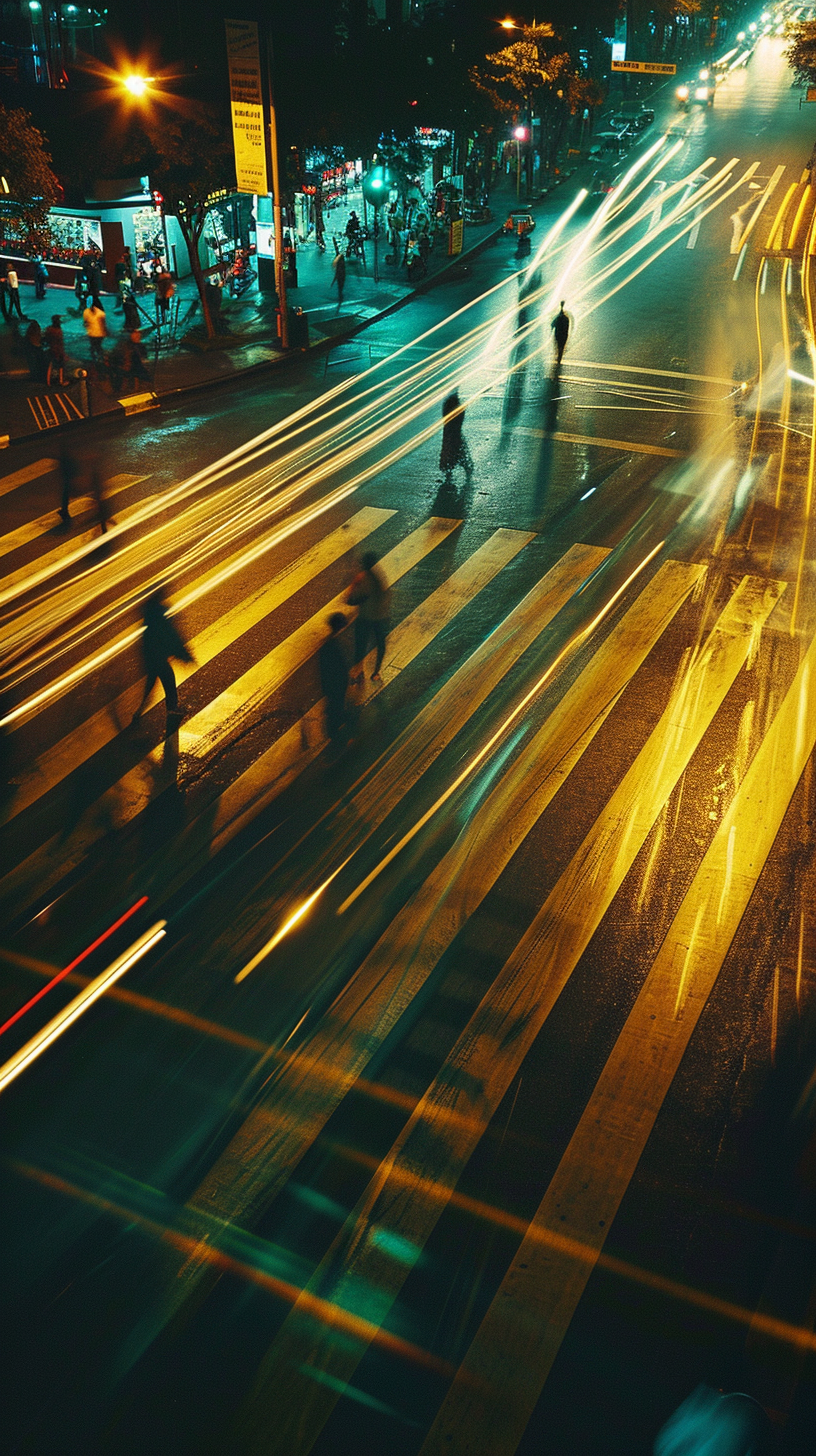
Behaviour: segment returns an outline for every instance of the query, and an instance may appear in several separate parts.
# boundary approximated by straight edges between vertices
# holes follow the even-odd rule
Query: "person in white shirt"
[[[13,265],[9,264],[7,268],[6,276],[8,289],[8,303],[9,321],[15,309],[21,320],[23,318],[20,300],[19,280],[17,272]]]

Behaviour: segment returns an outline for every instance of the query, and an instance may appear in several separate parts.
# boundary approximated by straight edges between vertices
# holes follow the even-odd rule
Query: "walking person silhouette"
[[[559,312],[552,321],[551,325],[554,335],[556,350],[556,365],[560,366],[570,330],[570,319],[565,310],[565,304],[562,300]]]

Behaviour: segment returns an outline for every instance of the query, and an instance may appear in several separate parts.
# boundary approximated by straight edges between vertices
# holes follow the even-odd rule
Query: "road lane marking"
[[[421,603],[391,635],[395,657],[388,672],[383,668],[383,688],[398,675],[536,534],[501,528],[425,602]],[[34,851],[20,867],[22,879],[13,870],[11,879],[15,886],[32,877],[39,892],[77,865],[107,827],[112,816],[120,829],[136,817],[165,785],[164,746],[160,744],[89,808],[87,827],[77,830],[66,858],[55,865],[50,879],[44,866],[38,863],[40,852]],[[322,701],[307,714],[308,726],[302,718],[263,755],[263,769],[268,774],[274,762],[275,777],[266,784],[278,792],[298,773],[326,746]],[[55,835],[44,848],[46,855],[63,853],[65,840]],[[391,581],[397,579],[397,573],[389,571],[389,556],[382,561]],[[259,764],[253,765],[251,780],[257,782]],[[106,800],[112,803],[112,813],[103,812]],[[0,881],[0,895],[5,894],[6,878]],[[308,757],[304,753],[304,741],[309,743]],[[207,818],[213,835],[212,813]]]
[[[748,223],[740,238],[740,248],[745,247],[763,209],[775,190],[785,171],[785,165],[779,165],[771,176],[762,195],[759,199]]]
[[[316,612],[304,623],[208,703],[206,707],[183,724],[179,734],[179,751],[200,758],[206,757],[231,734],[239,730],[250,717],[254,716],[269,696],[315,653],[325,636],[327,615],[346,606],[345,593],[339,593]],[[417,565],[454,532],[461,529],[462,519],[431,517],[382,558],[380,565],[389,584],[397,581]]]
[[[0,537],[0,557],[8,554],[60,525],[61,517],[58,509],[54,509],[30,521],[10,532]],[[109,499],[125,490],[129,486],[150,479],[150,475],[126,475],[120,474],[105,482],[105,497]],[[72,504],[82,510],[93,509],[96,504],[94,496],[84,495],[72,498]]]
[[[601,362],[577,360],[571,359],[569,368],[583,368],[602,369],[619,372],[680,379],[688,379],[694,381],[733,387],[733,379],[716,376],[710,376],[676,370],[670,370],[625,364],[616,364],[606,361]]]
[[[466,1355],[422,1449],[423,1456],[449,1451],[452,1431],[461,1450],[510,1456],[517,1448],[642,1155],[647,1142],[746,911],[816,741],[816,645],[812,643],[687,892],[542,1201]]]
[[[276,574],[271,580],[242,600],[191,639],[189,646],[195,662],[176,664],[176,682],[183,683],[325,570],[334,564],[397,513],[393,510],[365,507]],[[120,734],[122,725],[129,721],[140,699],[143,679],[139,679],[111,701],[49,748],[17,775],[18,789],[7,811],[8,819],[20,813]]]
[[[58,460],[49,458],[44,458],[33,462],[27,466],[13,473],[0,477],[0,497],[5,495],[37,478],[51,473],[57,469]]]
[[[310,880],[319,879],[363,841],[428,769],[524,653],[540,637],[563,606],[607,557],[608,549],[578,545],[571,548],[451,676],[362,779],[359,789],[342,808],[333,807],[326,822],[331,841],[311,866]],[[185,840],[181,874],[185,877],[222,848],[253,817],[270,802],[325,747],[323,703],[317,703],[220,797],[214,823],[209,813]]]
[[[537,438],[553,440],[558,442],[583,445],[591,445],[619,450],[628,453],[641,453],[670,458],[682,458],[687,452],[677,450],[644,442],[623,441],[596,436],[589,436],[558,431],[546,431],[540,428],[524,427],[517,427],[515,432]]]
[[[317,1029],[305,1052],[309,1068],[337,1080],[325,1109],[318,1116],[315,1088],[310,1093],[305,1126],[298,1101],[300,1085],[309,1086],[295,1062],[274,1089],[276,1100],[291,1082],[294,1088],[291,1145],[287,1159],[276,1136],[275,1151],[284,1164],[274,1177],[278,1187],[318,1131],[391,1026],[397,1004],[410,1001],[470,914],[474,912],[569,774],[623,691],[705,572],[703,566],[669,562],[648,583],[552,712],[463,834],[395,919],[366,960],[345,998],[354,1009],[340,1007],[334,1022]],[[255,1212],[249,1191],[258,1180],[267,1187],[271,1169],[259,1170],[263,1125],[269,1129],[269,1111],[258,1108],[194,1196],[211,1208],[215,1199],[223,1218]],[[348,806],[350,819],[388,793],[388,784],[377,781],[361,786],[360,803]],[[411,986],[405,987],[404,954],[410,942],[412,955]],[[335,858],[348,853],[350,843],[346,839],[334,848]],[[447,721],[447,703],[442,701],[437,716],[441,725]],[[428,730],[420,722],[417,747]],[[275,1121],[280,1129],[284,1121],[278,1106]],[[322,863],[314,873],[321,877],[327,867]],[[416,942],[417,925],[422,927],[422,941]],[[247,1157],[248,1146],[256,1148],[253,1160]],[[385,1030],[378,1020],[385,1015]]]
[[[660,720],[459,1037],[446,1062],[332,1244],[308,1286],[341,1308],[354,1309],[363,1289],[382,1323],[437,1221],[462,1170],[646,840],[653,825],[750,654],[757,635],[785,585],[744,578],[674,688]],[[286,1318],[262,1364],[242,1425],[243,1448],[251,1456],[264,1450],[272,1410],[282,1447],[293,1456],[305,1456],[322,1430],[345,1383],[350,1381],[366,1349],[362,1341],[341,1345],[296,1305]],[[270,1106],[278,1140],[285,1129],[278,1114],[279,1080]],[[308,1371],[326,1372],[332,1384],[316,1383]],[[356,1030],[344,1020],[344,1033],[350,1040]]]
[[[152,750],[88,808],[67,844],[64,833],[56,833],[0,880],[0,899],[26,894],[25,887],[43,894],[80,863],[92,846],[115,824],[120,829],[136,817],[166,787],[167,775],[164,743]],[[268,697],[313,656],[325,636],[327,615],[345,605],[345,594],[341,592],[300,627],[194,716],[179,734],[179,752],[191,751],[186,745],[196,744],[199,758],[204,754],[201,724],[205,724],[209,753],[263,706]],[[396,582],[462,525],[460,519],[431,517],[382,558],[380,564],[390,584]]]
[[[702,209],[698,208],[696,211],[694,224],[689,233],[686,244],[687,251],[695,248],[699,234],[702,217]]]

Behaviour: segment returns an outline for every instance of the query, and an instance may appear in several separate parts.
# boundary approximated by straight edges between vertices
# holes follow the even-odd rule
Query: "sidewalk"
[[[74,379],[76,369],[90,370],[89,350],[78,302],[72,290],[49,286],[44,300],[36,300],[33,285],[21,285],[21,302],[26,318],[16,327],[0,322],[0,446],[83,423],[88,416],[114,415],[140,406],[123,404],[106,381]],[[326,247],[322,253],[313,241],[299,246],[297,254],[298,287],[288,290],[289,308],[301,307],[308,320],[308,350],[325,349],[406,302],[493,238],[504,221],[507,198],[498,192],[492,223],[465,224],[463,253],[448,258],[440,238],[430,256],[427,277],[412,289],[404,268],[384,263],[388,249],[382,229],[378,247],[378,282],[373,277],[373,241],[365,243],[366,261],[348,259],[343,304],[338,308],[333,280],[334,234],[342,237],[352,207],[362,216],[361,195],[354,193],[325,215]],[[143,338],[155,393],[160,399],[302,358],[304,349],[292,349],[284,355],[277,337],[277,320],[271,296],[259,293],[256,283],[239,299],[229,299],[225,290],[222,309],[223,346],[200,351],[184,341],[191,330],[202,327],[202,314],[193,278],[185,278],[177,285],[178,323],[176,344],[156,350],[155,306],[152,292],[137,300],[144,316]],[[64,388],[30,379],[22,338],[30,320],[35,318],[44,332],[55,312],[61,315],[67,358]],[[105,342],[106,354],[112,350],[123,328],[123,314],[114,295],[103,296],[110,338]]]

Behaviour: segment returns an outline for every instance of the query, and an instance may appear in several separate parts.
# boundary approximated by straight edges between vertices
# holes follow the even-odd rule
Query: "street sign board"
[[[805,102],[816,102],[816,86],[809,86],[806,91]]]
[[[264,119],[258,27],[256,22],[227,19],[225,23],[237,189],[239,193],[264,194],[268,192],[264,133]]]
[[[672,64],[643,61],[613,61],[610,68],[614,71],[643,73],[661,75],[676,75],[676,65]]]

